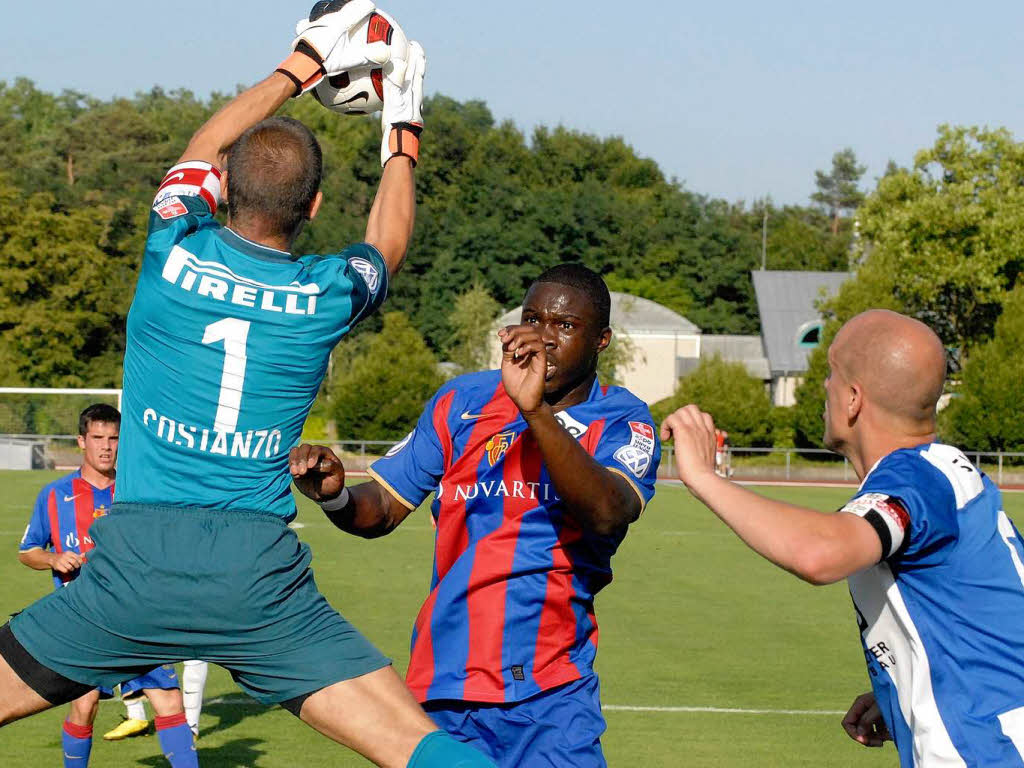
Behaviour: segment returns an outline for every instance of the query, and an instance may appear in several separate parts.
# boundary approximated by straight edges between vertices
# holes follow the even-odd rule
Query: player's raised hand
[[[301,493],[314,501],[321,502],[336,498],[345,487],[345,470],[341,461],[329,447],[303,444],[292,449],[289,456],[289,469],[295,484]]]
[[[544,342],[536,328],[530,325],[507,326],[497,333],[502,343],[501,377],[505,390],[522,413],[527,414],[535,411],[543,404],[543,400],[547,370],[547,352]]]
[[[293,50],[308,50],[299,46],[308,46],[324,63],[340,43],[347,43],[351,31],[364,24],[368,18],[377,9],[371,0],[323,0],[313,5],[308,16],[298,21],[295,30],[296,36],[292,43]],[[329,69],[327,74],[333,74]]]
[[[661,436],[663,440],[673,439],[676,466],[680,479],[692,490],[695,483],[709,475],[714,476],[714,465],[716,441],[716,431],[712,417],[699,409],[696,405],[690,404],[669,415],[661,425]]]
[[[382,167],[394,156],[408,156],[414,165],[418,162],[419,138],[424,126],[422,111],[424,81],[427,64],[425,51],[417,41],[409,43],[404,55],[393,45],[393,58],[384,68],[382,121],[383,135],[381,153]]]
[[[853,703],[850,709],[842,721],[842,726],[851,738],[861,744],[871,747],[881,747],[886,740],[892,740],[873,693],[869,692],[858,697]]]
[[[353,36],[356,28],[367,25],[375,10],[372,0],[324,0],[315,4],[306,18],[300,19],[296,26],[296,36],[292,42],[293,53],[280,64],[276,71],[291,79],[295,87],[293,96],[298,96],[314,88],[332,71],[328,69],[328,60],[332,55],[344,60],[344,51],[351,40],[365,40],[366,34]],[[365,57],[366,51],[362,51],[361,56]],[[367,48],[364,42],[361,47]]]
[[[70,551],[65,551],[54,555],[50,566],[53,571],[63,574],[70,574],[80,569],[85,561],[85,557]]]

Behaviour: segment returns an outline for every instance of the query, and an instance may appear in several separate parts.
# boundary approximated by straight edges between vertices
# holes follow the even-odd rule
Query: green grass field
[[[842,711],[869,686],[846,586],[812,588],[757,558],[680,487],[664,485],[615,558],[616,580],[597,598],[601,634],[598,664],[608,728],[604,743],[610,766],[783,767],[897,766],[892,744],[879,751],[859,747],[841,731],[838,714],[785,714],[779,710]],[[432,530],[422,509],[394,534],[378,541],[357,540],[334,529],[313,505],[302,500],[299,535],[312,545],[318,583],[330,601],[405,669],[410,627],[429,582]],[[223,670],[212,668],[198,745],[201,765],[210,768],[278,768],[367,765],[360,758],[316,734],[279,708],[265,709],[241,694]],[[0,472],[4,490],[0,503],[0,615],[16,611],[53,587],[47,574],[26,569],[16,560],[17,545],[39,487],[58,473]],[[64,707],[0,730],[0,764],[6,768],[33,768],[59,764],[60,730]],[[92,765],[161,766],[166,764],[153,735],[117,743],[104,743],[98,736],[119,722],[122,706],[115,702],[100,705]],[[765,489],[767,494],[824,509],[835,509],[849,493],[842,489]],[[655,708],[719,708],[771,710],[762,714],[659,710]],[[1024,516],[1024,494],[1007,495],[1007,514]]]

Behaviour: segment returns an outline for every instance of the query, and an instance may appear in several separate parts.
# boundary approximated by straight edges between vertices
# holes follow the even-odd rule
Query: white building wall
[[[796,401],[795,392],[796,389],[802,382],[804,378],[796,376],[778,376],[773,379],[772,386],[773,395],[772,399],[775,406],[787,407],[795,405]]]
[[[626,334],[636,350],[635,359],[618,374],[622,384],[635,395],[646,402],[652,404],[673,394],[676,387],[677,357],[699,358],[700,348],[700,335],[663,334],[631,332]]]

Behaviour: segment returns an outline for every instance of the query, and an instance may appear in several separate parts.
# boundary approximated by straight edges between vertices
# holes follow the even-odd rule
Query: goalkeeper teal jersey
[[[373,313],[386,298],[388,275],[381,253],[368,244],[355,245],[335,255],[298,257],[251,242],[218,223],[213,216],[220,190],[220,172],[208,163],[190,162],[173,167],[161,185],[150,217],[149,232],[138,284],[128,318],[123,388],[121,440],[116,502],[270,512],[290,520],[295,514],[287,462],[289,450],[299,442],[303,424],[320,388],[332,348],[356,323]]]

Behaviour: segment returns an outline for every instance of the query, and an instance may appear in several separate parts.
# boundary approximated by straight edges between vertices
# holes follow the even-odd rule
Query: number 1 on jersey
[[[225,318],[206,327],[202,344],[213,344],[223,340],[225,355],[214,428],[218,432],[230,433],[235,431],[238,421],[246,368],[246,355],[247,337],[251,322],[234,318]]]

